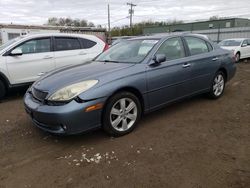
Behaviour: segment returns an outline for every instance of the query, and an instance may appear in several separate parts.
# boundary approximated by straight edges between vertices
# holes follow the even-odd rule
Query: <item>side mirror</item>
[[[241,45],[243,46],[241,47],[246,47],[248,45],[245,43]]]
[[[23,54],[21,49],[19,48],[15,48],[17,49],[12,50],[10,55],[13,56],[19,56]]]
[[[165,61],[166,61],[166,55],[164,54],[156,54],[153,59],[154,63],[159,64]]]

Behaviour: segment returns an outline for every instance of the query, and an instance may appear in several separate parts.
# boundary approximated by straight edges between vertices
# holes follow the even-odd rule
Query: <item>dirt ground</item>
[[[196,97],[167,107],[144,117],[135,131],[130,134],[120,138],[111,138],[100,130],[82,135],[66,137],[54,136],[43,132],[33,126],[23,107],[22,99],[23,91],[19,94],[12,94],[4,101],[0,105],[0,187],[16,188],[23,187],[125,187],[137,187],[202,188],[219,188],[230,187],[237,188],[250,187],[250,62],[242,63],[237,64],[238,70],[234,79],[228,83],[224,96],[216,101],[210,100],[203,96]]]

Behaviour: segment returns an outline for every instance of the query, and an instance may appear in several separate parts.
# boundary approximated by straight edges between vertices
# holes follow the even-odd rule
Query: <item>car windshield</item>
[[[227,40],[220,42],[219,45],[222,46],[240,46],[240,45],[242,41],[240,40]]]
[[[22,37],[17,37],[17,38],[10,40],[0,46],[0,51],[11,45],[20,39]]]
[[[147,40],[139,39],[135,40],[124,40],[113,46],[108,50],[95,59],[96,61],[107,62],[127,63],[140,63],[147,55],[158,41],[159,40],[153,40],[145,39]]]

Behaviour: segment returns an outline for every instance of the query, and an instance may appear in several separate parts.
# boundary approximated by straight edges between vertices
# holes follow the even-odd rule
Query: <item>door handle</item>
[[[191,66],[191,64],[187,63],[186,63],[182,65],[183,68],[187,68]]]
[[[45,72],[40,72],[42,73],[38,73],[37,77],[38,75],[39,77],[44,75],[45,74],[47,73]]]
[[[212,59],[212,61],[216,61],[220,58],[216,57]]]
[[[46,56],[42,59],[52,59],[54,57],[52,56]]]

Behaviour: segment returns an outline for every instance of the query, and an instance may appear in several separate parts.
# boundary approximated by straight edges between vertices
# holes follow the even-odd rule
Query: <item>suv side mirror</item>
[[[241,45],[243,46],[241,47],[246,47],[248,45],[245,43]]]
[[[21,49],[19,48],[15,48],[17,49],[12,50],[10,54],[12,56],[19,56],[23,54]]]

